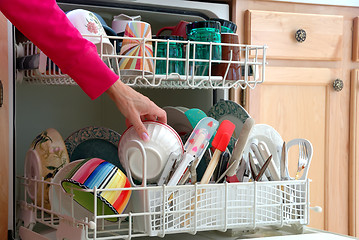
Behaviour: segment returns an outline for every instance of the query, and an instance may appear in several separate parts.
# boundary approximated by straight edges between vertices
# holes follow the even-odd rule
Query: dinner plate
[[[69,156],[63,139],[60,133],[56,129],[52,128],[49,128],[39,134],[32,142],[28,151],[25,158],[25,176],[29,178],[37,178],[40,180],[42,177],[44,181],[50,182],[51,180],[59,170],[69,162]],[[43,205],[46,209],[50,209],[49,192],[49,185],[47,184],[44,185],[44,192],[40,191],[42,184],[37,182],[37,205],[41,207],[43,199]],[[30,198],[35,202],[35,188],[36,182],[30,181],[27,190]]]
[[[33,200],[35,199],[35,188],[36,182],[29,179],[31,179],[35,179],[39,180],[43,177],[41,172],[42,166],[41,161],[36,151],[32,149],[29,149],[26,154],[25,159],[25,177],[28,178],[29,180],[26,187],[27,192],[30,198]]]
[[[213,106],[212,106],[207,115],[215,119],[221,123],[224,120],[228,120],[235,124],[236,127],[233,134],[233,139],[237,139],[239,135],[244,123],[249,116],[250,118],[250,116],[244,108],[240,105],[232,101],[228,100],[221,100],[218,102]]]
[[[165,110],[167,114],[167,124],[171,126],[180,136],[183,141],[183,136],[190,132],[192,132],[193,128],[190,122],[184,112],[176,107],[168,106],[162,108]]]
[[[68,216],[72,216],[72,203],[73,205],[73,211],[75,219],[83,220],[87,217],[91,221],[93,217],[93,213],[92,213],[78,203],[72,199],[72,197],[63,190],[61,186],[61,182],[68,174],[71,171],[81,162],[85,160],[83,159],[74,161],[70,162],[57,172],[55,176],[52,180],[53,185],[50,186],[49,193],[49,197],[51,205],[52,211]]]
[[[74,161],[79,159],[94,158],[99,158],[111,163],[121,169],[121,171],[125,172],[125,170],[122,166],[119,159],[118,154],[118,145],[120,137],[120,134],[113,130],[106,128],[102,127],[90,126],[81,129],[73,133],[65,140],[65,144],[69,155],[70,161]]]
[[[181,111],[185,113],[188,109],[189,111],[189,108],[182,106],[178,106],[174,107]]]
[[[261,141],[265,142],[272,156],[272,159],[279,170],[280,166],[280,162],[283,143],[283,140],[279,133],[272,127],[268,125],[264,124],[255,124],[249,136],[248,141],[244,149],[243,155],[244,159],[248,162],[248,154],[250,150],[250,146],[252,142],[257,144]]]

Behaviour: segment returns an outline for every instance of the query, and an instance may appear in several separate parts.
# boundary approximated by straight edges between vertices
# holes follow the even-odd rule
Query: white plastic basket
[[[309,186],[307,181],[285,181],[281,182],[258,182],[193,185],[170,187],[146,187],[141,190],[135,191],[134,200],[135,198],[133,212],[142,215],[141,220],[135,224],[135,230],[143,232],[151,236],[165,236],[163,235],[183,232],[190,232],[194,234],[198,231],[237,229],[253,229],[267,225],[282,226],[288,224],[295,224],[304,225],[308,224],[309,220],[308,212],[309,208],[308,197]]]
[[[246,231],[270,225],[280,227],[287,225],[303,226],[309,224],[309,180],[293,180],[289,181],[210,184],[203,185],[159,186],[131,187],[132,193],[129,206],[125,213],[110,216],[118,217],[119,221],[115,223],[105,221],[109,216],[96,211],[90,219],[77,219],[72,216],[46,209],[42,206],[37,206],[27,198],[25,189],[25,201],[20,201],[20,220],[27,222],[32,226],[39,222],[64,233],[81,228],[83,239],[129,239],[144,236],[161,236],[184,232],[194,234],[199,231],[217,230],[222,231],[233,229]],[[40,190],[47,185],[55,185],[61,191],[60,185],[42,180],[31,180],[19,176],[22,186],[26,186],[31,181],[35,181],[40,184],[41,188],[35,190]],[[125,189],[100,189],[94,188],[91,192],[96,196],[98,192],[123,190]],[[74,194],[78,191],[85,191],[74,189]],[[94,202],[99,201],[94,196]],[[62,224],[68,222],[67,227]]]

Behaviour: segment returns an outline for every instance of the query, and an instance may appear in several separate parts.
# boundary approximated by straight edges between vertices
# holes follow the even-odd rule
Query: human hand
[[[138,135],[142,140],[147,141],[149,140],[149,136],[147,131],[142,121],[147,120],[159,121],[167,124],[167,119],[166,112],[160,108],[153,102],[147,97],[141,94],[130,87],[121,82],[121,80],[117,80],[106,92],[109,96],[115,103],[117,107],[120,111],[125,117],[127,126],[133,125]]]

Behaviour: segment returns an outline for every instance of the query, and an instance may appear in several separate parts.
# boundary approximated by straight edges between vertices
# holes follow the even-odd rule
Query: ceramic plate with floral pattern
[[[119,140],[121,135],[115,131],[108,128],[94,126],[90,126],[81,129],[71,134],[65,141],[65,143],[69,156],[71,162],[79,159],[94,158],[99,158],[104,160],[113,164],[121,169],[121,171],[125,172],[120,162],[118,155],[118,146]]]
[[[45,181],[50,181],[60,169],[69,163],[69,156],[62,137],[56,129],[50,128],[41,133],[34,139],[26,156],[25,161],[25,176],[29,178],[35,178],[43,177]],[[50,184],[45,184],[44,195],[44,207],[50,210],[50,205],[48,193]],[[30,181],[27,190],[31,199],[35,197],[34,186],[35,182]],[[41,197],[42,191],[38,191],[41,189],[41,185],[42,184],[38,183],[37,200],[37,205],[40,206],[41,204]],[[36,177],[33,174],[36,173]]]

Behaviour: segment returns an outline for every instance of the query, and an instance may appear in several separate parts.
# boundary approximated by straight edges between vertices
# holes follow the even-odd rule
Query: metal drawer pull
[[[306,39],[306,31],[302,29],[298,29],[295,34],[295,39],[296,37],[297,42],[301,43],[305,41]]]
[[[342,90],[344,86],[343,81],[340,79],[336,79],[335,81],[334,79],[333,86],[334,90],[338,92]]]

